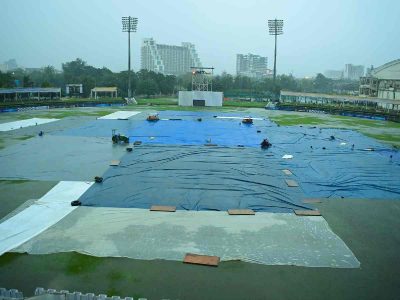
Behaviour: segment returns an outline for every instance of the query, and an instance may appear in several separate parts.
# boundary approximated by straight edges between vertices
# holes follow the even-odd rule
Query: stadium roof
[[[371,75],[379,79],[396,80],[400,80],[400,59],[398,59],[387,63],[371,71]]]
[[[364,102],[375,103],[390,104],[399,105],[400,101],[398,100],[386,99],[371,97],[364,97],[345,95],[334,95],[315,93],[307,93],[299,92],[283,91],[282,89],[281,94],[283,96],[296,96],[300,97],[321,98],[335,100],[341,102]]]
[[[32,88],[16,88],[4,89],[0,89],[0,94],[5,94],[24,93],[59,93],[61,92],[61,88],[42,88],[34,87]]]
[[[92,89],[92,91],[97,92],[113,92],[117,91],[117,87],[96,87]]]

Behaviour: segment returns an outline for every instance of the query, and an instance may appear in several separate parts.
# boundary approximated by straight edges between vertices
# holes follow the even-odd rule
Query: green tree
[[[159,88],[156,82],[152,79],[143,79],[145,80],[140,80],[138,86],[137,90],[137,94],[141,95],[145,95],[149,96],[154,95],[159,93]]]
[[[49,83],[50,82],[45,81],[41,83],[41,87],[46,88],[53,86]]]
[[[24,75],[23,78],[23,87],[32,87],[34,86],[34,82],[30,79],[29,75]]]
[[[316,92],[320,92],[325,93],[329,91],[330,87],[331,80],[327,78],[323,75],[320,73],[319,72],[314,80],[314,88]]]
[[[10,88],[14,86],[14,79],[11,73],[8,72],[4,73],[0,71],[0,88]]]
[[[175,89],[176,83],[177,82],[176,77],[171,75],[167,75],[161,80],[160,80],[159,84],[160,92],[165,95],[170,95],[175,93]]]
[[[62,64],[62,66],[64,77],[66,83],[79,83],[79,79],[86,73],[87,69],[86,62],[79,58],[78,58],[74,61],[73,61]]]
[[[91,88],[92,89],[96,86],[96,82],[95,79],[89,76],[84,76],[80,82],[83,84],[83,96],[86,97],[90,97]]]
[[[187,73],[177,77],[176,84],[176,90],[180,91],[181,90],[191,90],[192,84],[192,75],[191,73]]]

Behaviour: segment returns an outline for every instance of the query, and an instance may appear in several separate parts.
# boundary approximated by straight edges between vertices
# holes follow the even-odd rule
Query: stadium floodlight
[[[214,67],[191,67],[192,71],[192,91],[212,91],[212,79],[213,75]]]
[[[130,16],[126,17],[122,17],[122,31],[124,32],[128,32],[128,100],[132,99],[131,98],[131,57],[130,52],[131,54],[130,47],[130,33],[132,32],[136,32],[137,28],[138,20],[138,18],[133,17]]]
[[[276,19],[272,20],[268,20],[269,34],[275,36],[275,43],[274,62],[274,66],[273,81],[275,84],[276,76],[276,66],[277,46],[277,36],[283,34],[283,20],[279,20]]]

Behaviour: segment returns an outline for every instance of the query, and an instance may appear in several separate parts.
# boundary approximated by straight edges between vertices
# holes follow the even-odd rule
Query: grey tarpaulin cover
[[[16,179],[49,180],[53,181],[62,180],[93,180],[94,176],[100,175],[108,169],[110,160],[117,159],[126,152],[124,147],[116,147],[112,145],[109,138],[64,136],[44,135],[42,138],[37,136],[6,148],[0,151],[0,179]]]

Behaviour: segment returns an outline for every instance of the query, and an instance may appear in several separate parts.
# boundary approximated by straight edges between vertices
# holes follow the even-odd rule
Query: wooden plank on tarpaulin
[[[165,206],[157,205],[153,205],[152,207],[151,205],[150,211],[154,211],[167,212],[174,212],[176,211],[176,207],[174,206]]]
[[[302,202],[307,204],[318,203],[322,203],[322,200],[318,198],[306,198],[305,200],[304,198]]]
[[[294,213],[298,216],[321,216],[321,213],[317,210],[294,210]]]
[[[229,209],[228,212],[229,215],[255,215],[255,212],[251,209]]]
[[[195,264],[208,266],[212,266],[217,267],[220,261],[220,258],[216,256],[199,255],[197,254],[187,253],[183,261],[184,263],[191,264]]]
[[[290,170],[286,169],[283,169],[282,172],[286,175],[292,175],[293,174]]]
[[[120,160],[111,160],[110,165],[111,166],[119,166],[120,162]]]

